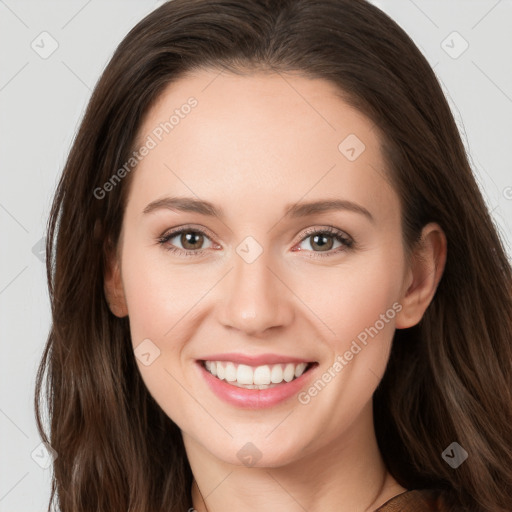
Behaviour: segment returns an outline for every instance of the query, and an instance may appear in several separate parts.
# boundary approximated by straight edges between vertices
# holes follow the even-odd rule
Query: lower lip
[[[288,399],[297,394],[307,383],[310,380],[316,366],[314,366],[297,378],[289,382],[285,382],[274,387],[266,389],[247,389],[231,385],[226,382],[215,377],[203,367],[202,363],[197,362],[201,373],[212,391],[221,399],[230,404],[241,408],[256,409],[261,409],[274,406]]]

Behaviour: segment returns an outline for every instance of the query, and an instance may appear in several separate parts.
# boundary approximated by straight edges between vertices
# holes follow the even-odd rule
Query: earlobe
[[[406,328],[411,327],[419,323],[434,296],[444,270],[447,254],[447,243],[445,234],[439,225],[435,223],[429,223],[423,228],[420,240],[414,249],[403,296],[401,301],[402,309],[396,317],[396,328]]]
[[[120,266],[118,258],[114,254],[110,253],[107,259],[107,267],[104,276],[104,291],[107,302],[112,313],[117,317],[122,318],[128,315],[128,313],[124,291],[122,282]]]

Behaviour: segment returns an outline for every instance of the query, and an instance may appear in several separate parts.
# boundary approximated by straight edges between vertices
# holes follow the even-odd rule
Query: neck
[[[388,473],[378,449],[371,412],[356,422],[342,437],[333,439],[317,449],[298,454],[294,460],[278,467],[248,467],[227,463],[216,458],[188,436],[184,436],[185,447],[195,480],[191,490],[194,509],[198,512],[216,512],[228,510],[243,510],[249,512],[267,511],[271,508],[285,511],[332,512],[372,512],[394,496],[405,491]]]

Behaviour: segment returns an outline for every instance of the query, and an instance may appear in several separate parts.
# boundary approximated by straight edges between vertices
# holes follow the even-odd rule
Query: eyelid
[[[321,227],[316,227],[308,228],[303,232],[299,241],[302,241],[309,236],[316,233],[326,233],[334,236],[336,235],[344,238],[348,241],[353,242],[353,238],[349,234],[342,230],[333,226],[325,225]]]
[[[184,231],[197,232],[206,235],[210,238],[215,238],[211,231],[206,228],[202,226],[190,225],[182,225],[184,226],[179,226],[175,228],[170,229],[164,232],[159,238],[159,239],[172,237],[177,235]]]

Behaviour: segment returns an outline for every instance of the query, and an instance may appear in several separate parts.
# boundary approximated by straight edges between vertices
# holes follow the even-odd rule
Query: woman
[[[36,409],[41,436],[56,450],[52,495],[62,511],[196,511],[281,509],[391,512],[396,510],[505,511],[512,506],[511,268],[469,166],[457,128],[433,71],[409,37],[384,13],[362,0],[213,0],[172,0],[146,17],[124,38],[96,86],[58,186],[49,222],[47,263],[53,322],[37,378]],[[39,400],[45,378],[51,420],[49,438],[45,434]]]

